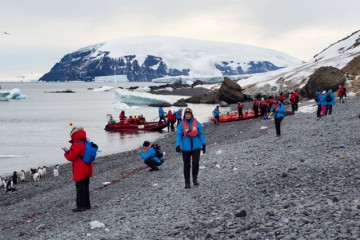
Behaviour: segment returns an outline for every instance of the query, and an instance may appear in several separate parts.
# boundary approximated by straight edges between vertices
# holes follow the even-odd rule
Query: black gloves
[[[206,145],[202,145],[202,150],[204,155],[206,151]]]
[[[181,149],[180,146],[177,146],[176,148],[176,152],[181,153]]]

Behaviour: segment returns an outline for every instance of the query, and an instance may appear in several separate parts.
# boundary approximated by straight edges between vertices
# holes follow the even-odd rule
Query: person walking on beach
[[[243,117],[243,113],[242,113],[244,105],[240,102],[237,103],[238,116],[238,120],[241,120]]]
[[[71,140],[69,141],[72,145],[71,144],[70,150],[66,150],[64,154],[65,158],[72,163],[73,180],[75,181],[76,189],[76,208],[71,211],[75,212],[81,212],[91,208],[90,202],[89,187],[90,179],[93,175],[93,163],[86,163],[82,158],[84,157],[85,149],[86,134],[85,130],[81,127],[75,127],[70,131]]]
[[[199,186],[198,177],[199,168],[200,152],[202,150],[204,154],[206,151],[206,143],[204,135],[201,124],[194,118],[192,110],[190,108],[186,108],[184,112],[184,117],[177,130],[176,139],[176,152],[182,153],[183,163],[183,170],[185,182],[185,189],[190,189],[190,171],[192,166],[192,178],[194,186]]]
[[[332,108],[336,101],[335,96],[332,91],[332,89],[329,89],[327,94],[326,97],[327,106],[326,107],[326,115],[331,115],[332,113]]]
[[[300,98],[300,94],[296,91],[293,92],[295,100],[294,103],[294,110],[297,111],[298,111],[298,105]]]
[[[262,118],[266,116],[267,114],[267,106],[266,102],[264,98],[261,98],[260,105],[260,113]]]
[[[344,103],[343,97],[346,97],[346,92],[345,87],[344,89],[342,85],[339,85],[338,95],[340,103]]]
[[[165,113],[161,105],[158,110],[159,116],[159,122],[164,121],[166,121],[165,117]]]
[[[291,109],[292,107],[292,113],[295,113],[295,104],[296,98],[295,100],[295,95],[292,91],[290,97],[290,99]]]
[[[174,131],[175,129],[174,124],[176,120],[176,116],[174,116],[174,115],[170,109],[169,108],[167,115],[166,115],[168,126],[168,133],[170,129],[171,126],[171,130]]]
[[[285,108],[283,103],[281,103],[277,97],[276,97],[271,109],[269,110],[273,113],[275,125],[276,131],[276,136],[279,137],[280,137],[281,133],[281,128],[280,130],[281,122],[284,117],[284,112]]]
[[[182,117],[182,108],[179,109],[179,110],[175,112],[176,116],[177,125],[176,126],[178,127],[181,121]]]
[[[259,118],[258,117],[259,103],[257,99],[255,98],[254,97],[252,105],[255,116],[255,118]]]
[[[318,108],[317,109],[317,117],[320,118],[321,116],[321,103],[322,95],[319,90],[316,90],[315,97],[315,101],[316,103]]]
[[[215,120],[214,124],[218,124],[219,122],[220,112],[221,114],[219,107],[220,106],[216,106],[216,107],[213,111],[213,115],[215,119]]]
[[[157,152],[154,146],[148,141],[144,141],[143,146],[143,151],[140,150],[142,149],[138,149],[139,156],[144,159],[144,163],[151,169],[148,171],[157,171],[161,170],[157,167],[161,166],[164,161],[162,157],[157,154]]]
[[[320,103],[321,103],[322,116],[326,116],[327,111],[326,110],[327,106],[326,95],[327,97],[326,91],[323,91],[321,97]]]

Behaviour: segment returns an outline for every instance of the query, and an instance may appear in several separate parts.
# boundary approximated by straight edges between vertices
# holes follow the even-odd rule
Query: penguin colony
[[[4,178],[0,177],[0,187],[4,187],[6,193],[8,192],[12,192],[16,191],[16,188],[14,187],[18,182],[22,182],[27,181],[26,178],[26,172],[22,169],[19,173],[15,171],[14,171],[12,176],[8,178]],[[39,181],[47,175],[48,175],[48,170],[46,166],[42,166],[44,167],[35,168],[31,168],[29,172],[30,172],[30,176],[34,182],[38,182]],[[56,165],[53,170],[53,173],[54,177],[59,177],[59,165]]]

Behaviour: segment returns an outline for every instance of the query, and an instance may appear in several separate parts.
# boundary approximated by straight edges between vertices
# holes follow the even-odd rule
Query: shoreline
[[[211,123],[204,123],[205,136],[207,143],[207,151],[200,160],[199,187],[184,190],[181,155],[175,152],[174,133],[169,133],[153,142],[160,143],[162,150],[166,152],[166,160],[159,172],[149,172],[134,150],[100,157],[94,163],[95,174],[90,183],[92,209],[83,213],[72,213],[71,209],[75,204],[75,185],[71,180],[71,167],[69,163],[60,166],[60,177],[56,179],[51,175],[36,184],[32,182],[20,183],[15,193],[0,193],[0,204],[2,225],[0,231],[5,239],[75,239],[83,238],[128,239],[148,239],[211,238],[216,239],[231,238],[258,239],[269,238],[288,239],[295,237],[326,239],[346,237],[360,237],[360,232],[356,231],[344,232],[340,229],[356,229],[360,202],[358,178],[356,169],[360,167],[358,152],[359,140],[353,128],[358,125],[359,98],[348,98],[344,105],[336,104],[333,115],[317,120],[314,113],[310,114],[301,113],[285,118],[282,124],[283,135],[276,139],[273,121],[257,119],[222,124],[215,126]],[[105,228],[91,230],[89,222],[97,220],[105,224]],[[241,217],[241,210],[246,210],[247,217]],[[107,181],[112,183],[104,187],[102,183]],[[259,130],[263,126],[267,126],[267,130]],[[53,173],[49,167],[49,174]]]

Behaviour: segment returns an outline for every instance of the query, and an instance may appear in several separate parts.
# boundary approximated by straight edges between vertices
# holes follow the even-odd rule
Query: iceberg
[[[159,104],[163,104],[161,103],[167,104],[171,104],[174,102],[173,101],[163,96],[155,95],[149,93],[143,92],[133,92],[128,90],[122,89],[118,89],[115,91],[116,99],[119,103],[124,103],[130,105],[140,105]]]
[[[9,90],[0,91],[0,100],[7,101],[5,100],[14,99],[24,99],[29,98],[25,95],[22,95],[21,90],[16,88]]]
[[[112,90],[114,87],[108,86],[104,86],[96,89],[94,89],[91,91],[98,92],[103,92]]]
[[[207,83],[216,83],[221,82],[224,80],[224,76],[176,76],[172,77],[166,77],[153,79],[152,82],[157,83],[170,83],[168,84],[184,83],[190,85],[197,80],[200,80]],[[249,77],[251,75],[242,76],[244,75],[235,75],[233,76],[226,76],[230,79],[233,80],[237,80]]]
[[[97,82],[129,82],[128,77],[127,79],[127,75],[112,75],[110,76],[99,76],[95,77],[94,81]]]
[[[141,87],[134,89],[134,92],[147,92],[147,93],[151,91],[152,90],[148,87]]]

